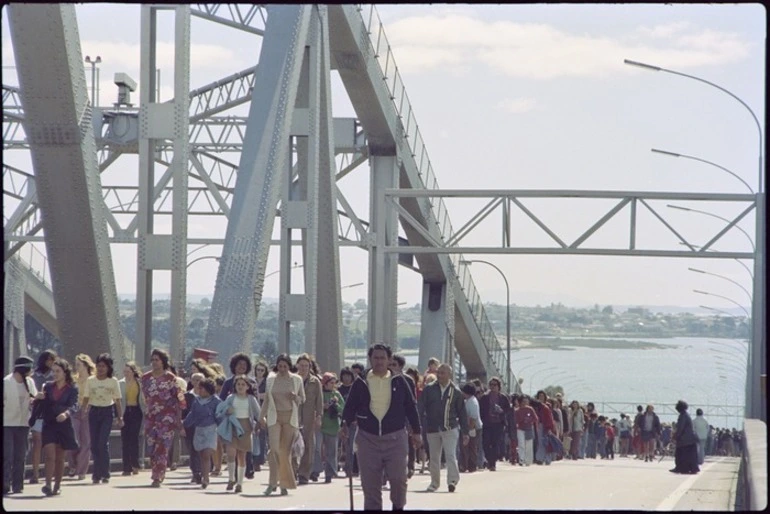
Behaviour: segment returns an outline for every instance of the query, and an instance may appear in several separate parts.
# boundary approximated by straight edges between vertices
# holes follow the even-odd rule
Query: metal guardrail
[[[417,164],[418,172],[426,189],[438,190],[439,186],[410,102],[379,15],[374,5],[359,5],[358,9],[366,29],[387,88],[403,128],[403,136],[407,143]],[[496,369],[491,370],[505,382],[505,353],[496,336],[486,313],[479,294],[466,265],[459,263],[464,257],[460,254],[450,254],[449,257],[457,279],[460,283],[488,355],[487,364]],[[430,199],[431,209],[443,239],[448,241],[455,234],[448,215],[448,210],[442,198]]]
[[[52,285],[50,280],[47,257],[43,252],[36,248],[34,244],[25,244],[16,254],[21,262],[48,288],[51,289]]]

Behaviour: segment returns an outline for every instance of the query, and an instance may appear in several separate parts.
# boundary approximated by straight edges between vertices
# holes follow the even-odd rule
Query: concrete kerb
[[[754,511],[762,511],[766,509],[768,503],[767,478],[767,427],[765,422],[755,419],[746,419],[744,425],[744,456],[741,475],[743,486],[744,508]]]

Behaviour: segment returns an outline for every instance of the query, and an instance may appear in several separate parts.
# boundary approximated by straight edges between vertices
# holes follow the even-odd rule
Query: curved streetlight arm
[[[753,195],[755,192],[751,186],[743,179],[738,175],[732,171],[720,165],[710,161],[693,156],[658,149],[654,148],[650,148],[652,152],[659,153],[665,155],[676,157],[680,157],[697,161],[711,165],[720,169],[728,173],[743,183],[749,190]]]
[[[739,283],[725,276],[711,272],[706,271],[694,268],[688,267],[688,270],[698,273],[705,274],[717,277],[728,281],[736,285],[744,291],[747,295],[751,304],[753,302],[753,298],[750,292],[744,287]]]
[[[478,259],[474,259],[472,260],[460,260],[460,264],[470,265],[473,263],[482,263],[490,266],[497,270],[503,279],[506,287],[506,384],[510,395],[512,386],[511,349],[510,320],[510,288],[507,278],[501,269],[497,266],[489,261]]]
[[[685,207],[670,204],[665,205],[670,208],[684,211],[689,212],[693,212],[709,216],[723,221],[729,224],[732,222],[726,218],[709,212]],[[732,226],[740,231],[746,236],[750,243],[752,247],[753,252],[756,252],[756,247],[753,238],[742,228],[739,225],[735,224]],[[696,245],[692,245],[693,247],[698,246]]]
[[[518,370],[519,375],[526,370],[529,369],[536,367],[540,365],[546,365],[549,363],[543,362],[537,362],[530,365],[524,367]]]
[[[712,347],[707,349],[711,352],[723,355],[735,361],[740,364],[745,364],[746,360],[744,352],[739,349],[732,351],[728,351],[717,348]]]
[[[540,373],[546,371],[551,371],[559,369],[555,367],[550,367],[552,368],[546,368],[535,371],[531,376],[529,382],[529,386],[530,394],[532,394],[532,390],[534,382],[534,378]]]
[[[709,296],[714,296],[729,301],[737,306],[743,310],[746,314],[749,319],[751,319],[751,315],[743,306],[731,299],[727,297],[699,290],[693,289],[693,292]]]
[[[186,269],[196,262],[208,259],[211,259],[219,261],[222,258],[218,256],[202,256],[192,260],[192,261],[186,264]]]
[[[635,61],[624,59],[624,63],[630,65],[635,66],[654,71],[661,71],[689,78],[703,83],[713,87],[727,94],[740,103],[751,115],[755,123],[758,130],[759,152],[758,187],[757,192],[761,193],[763,189],[762,178],[763,169],[762,164],[763,149],[762,144],[763,141],[761,125],[753,110],[740,98],[725,88],[707,80],[695,76],[672,70]]]
[[[731,345],[725,342],[719,341],[709,340],[706,342],[727,348],[734,349],[737,345]],[[748,345],[745,347],[740,346],[740,352],[744,357],[744,358],[748,359],[748,352],[749,348]]]
[[[740,373],[745,380],[747,373],[746,369],[738,366],[727,363],[718,363],[716,368],[725,372]]]
[[[753,281],[754,276],[752,271],[750,270],[748,266],[739,259],[735,258],[736,259],[732,259],[735,261],[743,267],[747,272]],[[691,246],[693,248],[699,248],[700,246],[701,245],[697,245],[688,243],[687,245]],[[705,250],[707,251],[718,251],[712,248],[710,249]],[[680,245],[685,245],[685,243],[679,242]],[[752,244],[753,246],[753,242],[752,240]],[[673,207],[676,208],[678,207]]]

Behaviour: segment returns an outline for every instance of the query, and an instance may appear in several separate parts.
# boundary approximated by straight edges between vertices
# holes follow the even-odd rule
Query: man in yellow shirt
[[[361,483],[364,494],[364,510],[382,510],[382,476],[386,472],[391,485],[390,497],[394,510],[403,510],[406,504],[407,466],[407,451],[409,439],[405,426],[407,419],[413,430],[412,441],[418,447],[421,443],[421,429],[414,395],[403,375],[393,376],[388,369],[392,356],[391,347],[383,343],[378,343],[369,348],[368,354],[371,369],[354,380],[343,411],[344,426],[341,432],[341,437],[347,437],[348,427],[355,422],[358,426],[356,441]]]

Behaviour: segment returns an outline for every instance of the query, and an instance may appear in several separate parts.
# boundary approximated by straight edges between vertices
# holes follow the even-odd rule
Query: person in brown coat
[[[320,380],[310,372],[312,358],[308,353],[303,353],[298,357],[296,362],[297,374],[302,377],[304,385],[305,401],[300,408],[300,424],[305,447],[304,452],[297,468],[298,485],[308,484],[315,451],[315,432],[321,425],[323,410],[323,394]]]

